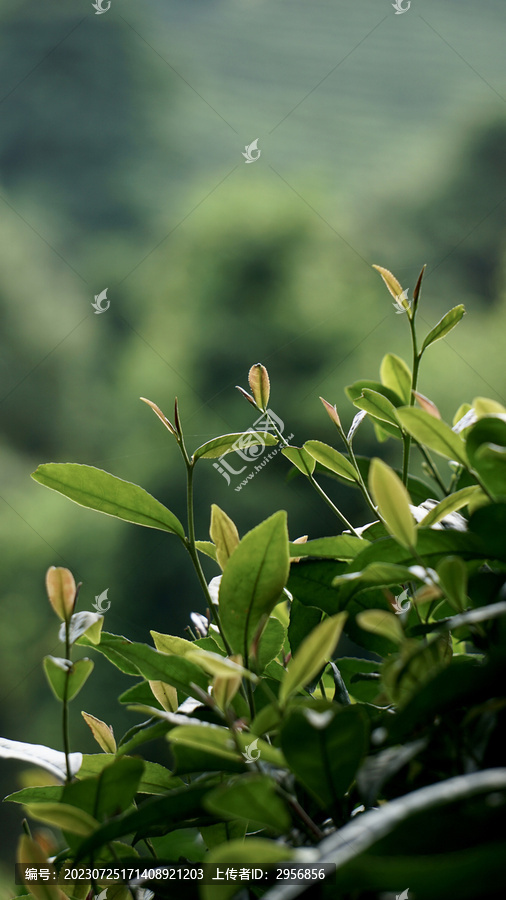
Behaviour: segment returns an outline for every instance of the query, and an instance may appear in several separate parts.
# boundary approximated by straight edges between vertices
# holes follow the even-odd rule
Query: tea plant
[[[140,487],[87,465],[49,463],[39,466],[32,478],[83,506],[175,536],[187,551],[203,590],[202,612],[193,614],[188,639],[152,631],[153,646],[105,632],[101,613],[76,611],[79,590],[69,570],[51,567],[46,578],[48,597],[59,620],[65,657],[44,659],[45,676],[62,706],[63,751],[2,740],[1,754],[32,761],[58,775],[61,785],[24,788],[5,799],[22,804],[28,818],[59,828],[59,851],[51,860],[60,884],[27,885],[24,895],[47,898],[128,897],[150,889],[159,898],[173,896],[174,884],[160,878],[160,866],[212,863],[237,874],[222,883],[177,882],[178,895],[205,900],[256,897],[278,900],[295,896],[365,898],[397,891],[414,898],[479,897],[486,877],[487,897],[503,896],[506,781],[504,762],[506,646],[506,408],[481,396],[457,409],[452,425],[443,421],[435,403],[417,390],[425,353],[457,325],[465,310],[457,305],[421,340],[416,323],[424,269],[415,287],[412,302],[390,271],[377,267],[411,335],[412,365],[390,352],[382,361],[379,380],[359,380],[345,390],[358,412],[346,433],[336,407],[322,397],[341,449],[315,439],[290,447],[269,409],[270,385],[266,367],[254,364],[244,396],[264,418],[266,431],[221,435],[189,453],[176,400],[172,422],[152,401],[146,400],[179,447],[187,482],[186,523]],[[234,450],[241,440],[260,447],[282,443],[282,454],[334,512],[344,532],[324,538],[289,540],[286,511],[279,511],[241,537],[229,516],[216,504],[210,511],[210,540],[197,540],[194,521],[194,468]],[[74,647],[100,653],[135,682],[119,698],[139,719],[117,742],[111,728],[91,713],[82,712],[102,752],[84,755],[71,749],[67,709],[94,668],[90,658],[71,659]],[[336,865],[336,877],[293,884],[240,881],[239,870],[283,862],[281,869],[308,862]],[[354,453],[357,430],[369,418],[381,443],[390,438],[402,442],[402,469],[396,471],[379,458],[369,459]],[[358,489],[371,512],[371,523],[350,523],[338,507],[339,481]],[[49,865],[27,822],[17,855],[20,864]],[[167,767],[143,758],[139,748],[156,738],[164,743]],[[106,868],[140,873],[135,884],[109,886],[101,871]],[[360,657],[342,657],[338,645],[343,632],[365,651]],[[201,566],[201,554],[213,558],[220,574],[208,584]],[[88,872],[86,883],[63,879],[65,867]],[[413,453],[421,455],[425,478],[410,475]]]

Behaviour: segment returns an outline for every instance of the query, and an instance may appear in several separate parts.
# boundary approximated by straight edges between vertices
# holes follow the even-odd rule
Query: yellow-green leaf
[[[446,458],[462,463],[467,468],[468,464],[465,447],[460,437],[445,422],[438,420],[424,410],[411,407],[405,407],[397,410],[397,415],[403,428],[418,441]]]
[[[304,445],[304,449],[318,462],[335,473],[348,480],[353,481],[357,481],[357,474],[353,465],[345,456],[330,446],[320,441],[314,440],[309,440]]]
[[[423,343],[421,353],[431,344],[443,338],[455,327],[465,314],[465,308],[461,303],[448,312],[427,335]]]
[[[270,393],[270,384],[267,369],[261,364],[255,364],[250,369],[248,376],[248,382],[257,406],[264,411],[267,409]]]
[[[28,813],[34,819],[53,825],[77,835],[88,836],[101,825],[93,816],[83,810],[65,803],[53,803],[43,803],[29,804],[25,807]]]
[[[240,538],[236,525],[224,511],[217,504],[212,504],[211,509],[211,513],[210,536],[216,548],[216,560],[223,571],[228,560],[239,543]]]
[[[400,623],[398,617],[392,613],[384,610],[374,609],[370,609],[359,612],[355,618],[359,626],[368,631],[382,636],[397,644],[401,644],[404,640],[404,633]]]
[[[295,467],[305,475],[312,474],[314,471],[316,465],[316,461],[304,448],[292,447],[284,447],[281,452]]]
[[[419,523],[419,527],[429,527],[439,522],[447,515],[458,510],[467,505],[469,501],[477,495],[483,493],[478,485],[471,485],[456,492],[446,497],[433,508],[427,514]]]
[[[403,359],[394,354],[390,353],[383,358],[380,369],[380,375],[382,383],[397,394],[405,404],[409,404],[411,396],[411,390],[412,378],[410,369]]]
[[[410,498],[408,492],[399,477],[388,465],[378,458],[374,458],[371,463],[369,473],[369,484],[370,490],[379,512],[390,534],[403,546],[407,548],[415,547],[416,542],[416,526],[410,508]]]
[[[287,699],[300,688],[308,684],[331,657],[339,639],[347,616],[347,612],[341,612],[334,616],[327,618],[313,629],[302,642],[295,655],[289,662],[280,690],[279,701],[282,704],[286,703]]]
[[[88,725],[96,741],[105,753],[115,753],[117,748],[112,727],[107,725],[106,723],[92,715],[81,710],[81,714]]]
[[[159,681],[149,681],[149,685],[153,694],[165,711],[174,712],[178,709],[178,701],[177,690],[170,684]]]
[[[389,399],[376,391],[364,388],[362,395],[354,401],[354,405],[368,413],[375,418],[394,426],[399,427],[399,423],[396,413],[396,409]]]
[[[403,293],[403,288],[393,274],[387,269],[377,265],[371,266],[377,271],[378,271],[392,296],[396,301]]]

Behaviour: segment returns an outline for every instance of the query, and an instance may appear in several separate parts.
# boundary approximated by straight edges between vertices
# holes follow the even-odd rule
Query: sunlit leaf
[[[353,465],[345,456],[330,446],[320,441],[314,440],[309,440],[304,445],[304,449],[318,462],[333,472],[348,480],[357,481],[357,474]]]
[[[69,569],[51,566],[46,573],[46,588],[50,602],[54,610],[60,619],[64,621],[69,618],[73,611],[76,594],[76,586],[74,578]]]
[[[403,546],[408,548],[416,546],[416,526],[410,508],[410,500],[409,495],[401,480],[393,470],[380,459],[374,458],[371,463],[369,474],[369,485],[372,496],[385,523],[391,535]]]
[[[85,658],[80,659],[72,663],[70,660],[48,656],[46,656],[43,662],[45,672],[49,683],[57,699],[63,702],[66,692],[66,698],[69,702],[77,695],[91,673],[93,669],[94,664],[92,660]]]
[[[282,683],[279,698],[281,704],[285,703],[289,697],[299,689],[309,683],[331,657],[339,639],[347,616],[345,611],[334,616],[327,618],[314,628],[301,644],[296,653],[290,660],[288,664],[286,674]]]
[[[429,527],[439,522],[446,516],[466,506],[470,500],[478,494],[483,494],[479,485],[472,485],[455,492],[446,497],[430,510],[424,518],[419,523],[420,527]]]
[[[461,463],[466,467],[468,463],[464,444],[461,439],[445,422],[437,420],[425,410],[405,407],[396,411],[403,428],[419,442],[443,456]]]
[[[431,344],[443,338],[455,327],[465,314],[465,307],[461,304],[459,304],[443,316],[441,320],[437,324],[427,335],[422,345],[421,353]]]
[[[224,569],[229,558],[232,554],[239,543],[239,534],[234,522],[230,518],[218,505],[212,503],[211,510],[210,536],[216,548],[216,559],[222,570]]]
[[[275,445],[279,439],[276,436],[268,432],[260,431],[249,431],[222,435],[207,442],[195,450],[192,459],[196,460],[200,458],[217,458],[236,449],[235,444],[246,438],[248,447],[260,445],[271,446]],[[242,447],[241,442],[238,446]]]
[[[221,622],[226,637],[233,652],[242,654],[246,667],[252,641],[262,620],[266,621],[278,601],[287,580],[289,572],[288,538],[285,511],[279,511],[244,536],[229,560],[222,576],[219,591],[219,602]]]
[[[284,447],[281,451],[282,455],[286,457],[301,472],[306,475],[313,473],[316,465],[316,461],[306,449],[292,446],[290,447]]]
[[[380,375],[382,383],[387,387],[391,389],[402,399],[405,404],[409,404],[411,396],[411,382],[412,384],[411,371],[403,359],[394,354],[390,353],[385,355],[382,361],[380,369]]]
[[[81,711],[81,714],[89,727],[96,741],[105,753],[115,753],[117,748],[112,727],[107,725],[105,722],[88,713]]]
[[[267,409],[270,393],[270,383],[267,369],[262,364],[258,363],[251,367],[248,374],[248,380],[251,391],[257,406],[264,411]]]
[[[184,539],[184,528],[174,514],[142,488],[94,467],[70,463],[62,464],[51,463],[40,465],[31,476],[34,480],[67,497],[79,505],[137,524],[173,533]]]

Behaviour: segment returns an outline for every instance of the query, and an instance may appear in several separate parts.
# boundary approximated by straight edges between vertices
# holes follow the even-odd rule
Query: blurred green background
[[[356,378],[375,377],[385,351],[409,357],[407,326],[370,264],[387,266],[410,292],[423,263],[428,263],[419,321],[429,327],[454,304],[464,302],[469,313],[455,333],[431,349],[419,386],[449,418],[461,403],[483,394],[505,402],[504,340],[505,324],[506,79],[503,41],[505,13],[503,0],[414,0],[406,14],[395,15],[390,0],[169,0],[114,0],[108,13],[96,16],[90,0],[3,0],[0,4],[0,559],[0,735],[62,748],[58,706],[42,676],[41,656],[62,651],[43,585],[48,565],[67,565],[83,584],[80,609],[108,587],[107,630],[148,641],[150,629],[183,634],[191,609],[204,611],[198,584],[176,538],[88,512],[34,483],[29,476],[40,462],[71,461],[94,465],[141,484],[184,519],[184,474],[175,444],[139,397],[150,397],[170,416],[177,394],[190,449],[218,434],[250,428],[256,415],[235,389],[255,361],[266,364],[272,380],[271,406],[299,445],[309,437],[332,442],[334,434],[317,396],[336,402],[346,426],[354,415],[342,389]],[[244,532],[278,508],[288,509],[290,534],[315,537],[337,531],[330,513],[299,479],[286,483],[287,465],[277,457],[243,490],[236,493],[207,461],[201,462],[196,484],[198,537],[208,539],[210,503],[220,504]],[[78,712],[83,708],[112,724],[119,737],[135,719],[116,705],[114,696],[133,682],[97,657],[94,674],[72,708],[73,748],[94,753],[95,745]],[[8,883],[22,812],[6,803],[0,808],[4,884]],[[333,482],[328,489],[357,526],[368,519],[354,492]],[[25,766],[0,760],[1,796],[19,787]],[[356,441],[360,452],[374,452],[374,434],[367,424]],[[90,302],[107,286],[110,309],[95,316]],[[258,137],[261,158],[247,166],[241,152]],[[379,452],[398,463],[399,447],[391,440]],[[210,560],[205,573],[218,574]]]

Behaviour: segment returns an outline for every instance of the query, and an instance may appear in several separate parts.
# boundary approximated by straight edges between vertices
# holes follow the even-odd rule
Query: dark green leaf
[[[281,730],[281,745],[288,764],[299,780],[323,805],[332,808],[339,808],[338,803],[348,789],[366,752],[367,746],[367,718],[357,705],[339,709],[329,704],[325,711],[317,711],[308,707],[294,708],[285,720]]]
[[[241,818],[247,820],[251,827],[268,828],[280,834],[289,830],[291,819],[285,804],[277,792],[276,782],[272,779],[262,775],[242,776],[241,781],[234,781],[216,788],[206,796],[204,804],[210,811],[226,818],[234,819]]]

